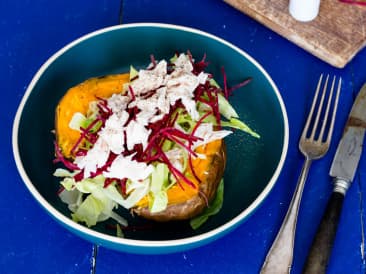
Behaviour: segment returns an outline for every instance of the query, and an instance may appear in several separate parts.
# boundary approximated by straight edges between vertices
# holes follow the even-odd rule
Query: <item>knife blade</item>
[[[366,129],[366,82],[359,92],[354,102],[348,117],[342,136],[333,159],[329,174],[333,179],[334,187],[321,222],[315,236],[306,261],[303,273],[308,274],[321,274],[325,273],[332,247],[343,203],[344,197],[354,178],[362,152],[362,148]]]

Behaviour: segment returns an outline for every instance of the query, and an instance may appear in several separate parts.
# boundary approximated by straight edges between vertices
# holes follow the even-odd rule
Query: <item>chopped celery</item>
[[[251,135],[256,138],[260,138],[260,135],[254,131],[247,125],[243,122],[238,119],[234,118],[231,118],[230,121],[222,121],[221,124],[222,126],[227,127],[235,128],[243,131]]]
[[[235,110],[228,101],[222,94],[218,93],[218,100],[220,113],[227,119],[229,120],[232,118],[237,118],[239,117]]]
[[[210,79],[209,83],[211,84],[209,85],[216,87],[216,88],[220,88],[220,87],[216,81],[214,80],[216,79],[211,78],[213,79]]]
[[[168,201],[168,197],[166,192],[166,188],[168,184],[168,179],[169,171],[168,167],[164,164],[159,162],[156,166],[154,171],[151,176],[150,195],[149,204],[149,208],[152,213],[157,212],[164,210],[167,206]]]
[[[131,64],[130,69],[129,76],[129,80],[131,81],[137,77],[138,76],[138,72]]]

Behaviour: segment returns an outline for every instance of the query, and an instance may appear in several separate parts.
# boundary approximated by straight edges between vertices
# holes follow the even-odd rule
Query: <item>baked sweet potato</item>
[[[194,171],[190,170],[186,173],[188,178],[196,187],[189,186],[184,181],[174,185],[167,191],[168,197],[168,204],[166,210],[156,213],[151,213],[149,209],[149,199],[147,195],[130,211],[144,218],[159,221],[181,220],[190,219],[203,211],[207,205],[215,196],[216,190],[224,172],[226,157],[225,145],[223,140],[217,140],[197,148],[195,152],[206,155],[206,159],[192,158],[192,166]],[[122,92],[123,84],[129,81],[129,74],[120,74],[88,79],[89,80],[69,89],[65,95],[60,101],[56,109],[55,129],[57,142],[63,154],[66,158],[73,158],[71,151],[80,136],[80,132],[76,130],[70,129],[69,124],[75,112],[79,112],[86,115],[89,107],[90,102],[94,101],[98,98],[109,98],[112,94]]]

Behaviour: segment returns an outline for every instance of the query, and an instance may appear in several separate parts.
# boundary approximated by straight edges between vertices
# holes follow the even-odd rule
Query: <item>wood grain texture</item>
[[[339,68],[343,68],[366,44],[366,7],[342,3],[336,0],[322,0],[320,6],[319,14],[312,22],[299,22],[292,18],[288,11],[288,0],[224,0],[229,4],[261,23],[327,63]]]

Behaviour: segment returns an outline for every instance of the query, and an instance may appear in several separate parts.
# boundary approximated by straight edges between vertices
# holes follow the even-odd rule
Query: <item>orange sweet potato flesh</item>
[[[188,179],[196,185],[195,189],[184,182],[175,185],[167,191],[168,197],[168,205],[165,210],[157,213],[151,213],[148,208],[148,197],[143,198],[131,212],[148,219],[159,221],[183,220],[192,218],[202,212],[210,201],[215,197],[217,187],[223,175],[226,161],[226,154],[225,145],[223,140],[217,140],[196,149],[197,154],[198,153],[207,155],[205,159],[193,159],[193,166],[194,172],[200,180],[199,182],[192,174]],[[64,156],[72,159],[71,150],[79,138],[80,132],[69,128],[69,123],[74,113],[79,112],[86,115],[89,107],[90,102],[94,101],[98,98],[107,98],[116,93],[121,93],[123,88],[123,84],[129,82],[129,73],[121,74],[111,75],[89,79],[74,87],[70,88],[60,101],[56,108],[55,129],[57,142]],[[188,173],[193,174],[190,169]]]
[[[103,98],[107,98],[116,93],[120,93],[122,90],[123,84],[129,81],[129,73],[125,74],[119,74],[93,78],[89,79],[74,87],[70,88],[60,101],[56,109],[55,127],[57,142],[63,154],[67,158],[72,158],[71,150],[79,138],[80,132],[69,127],[69,123],[75,112],[79,112],[86,115],[90,102],[95,101],[96,97]]]

